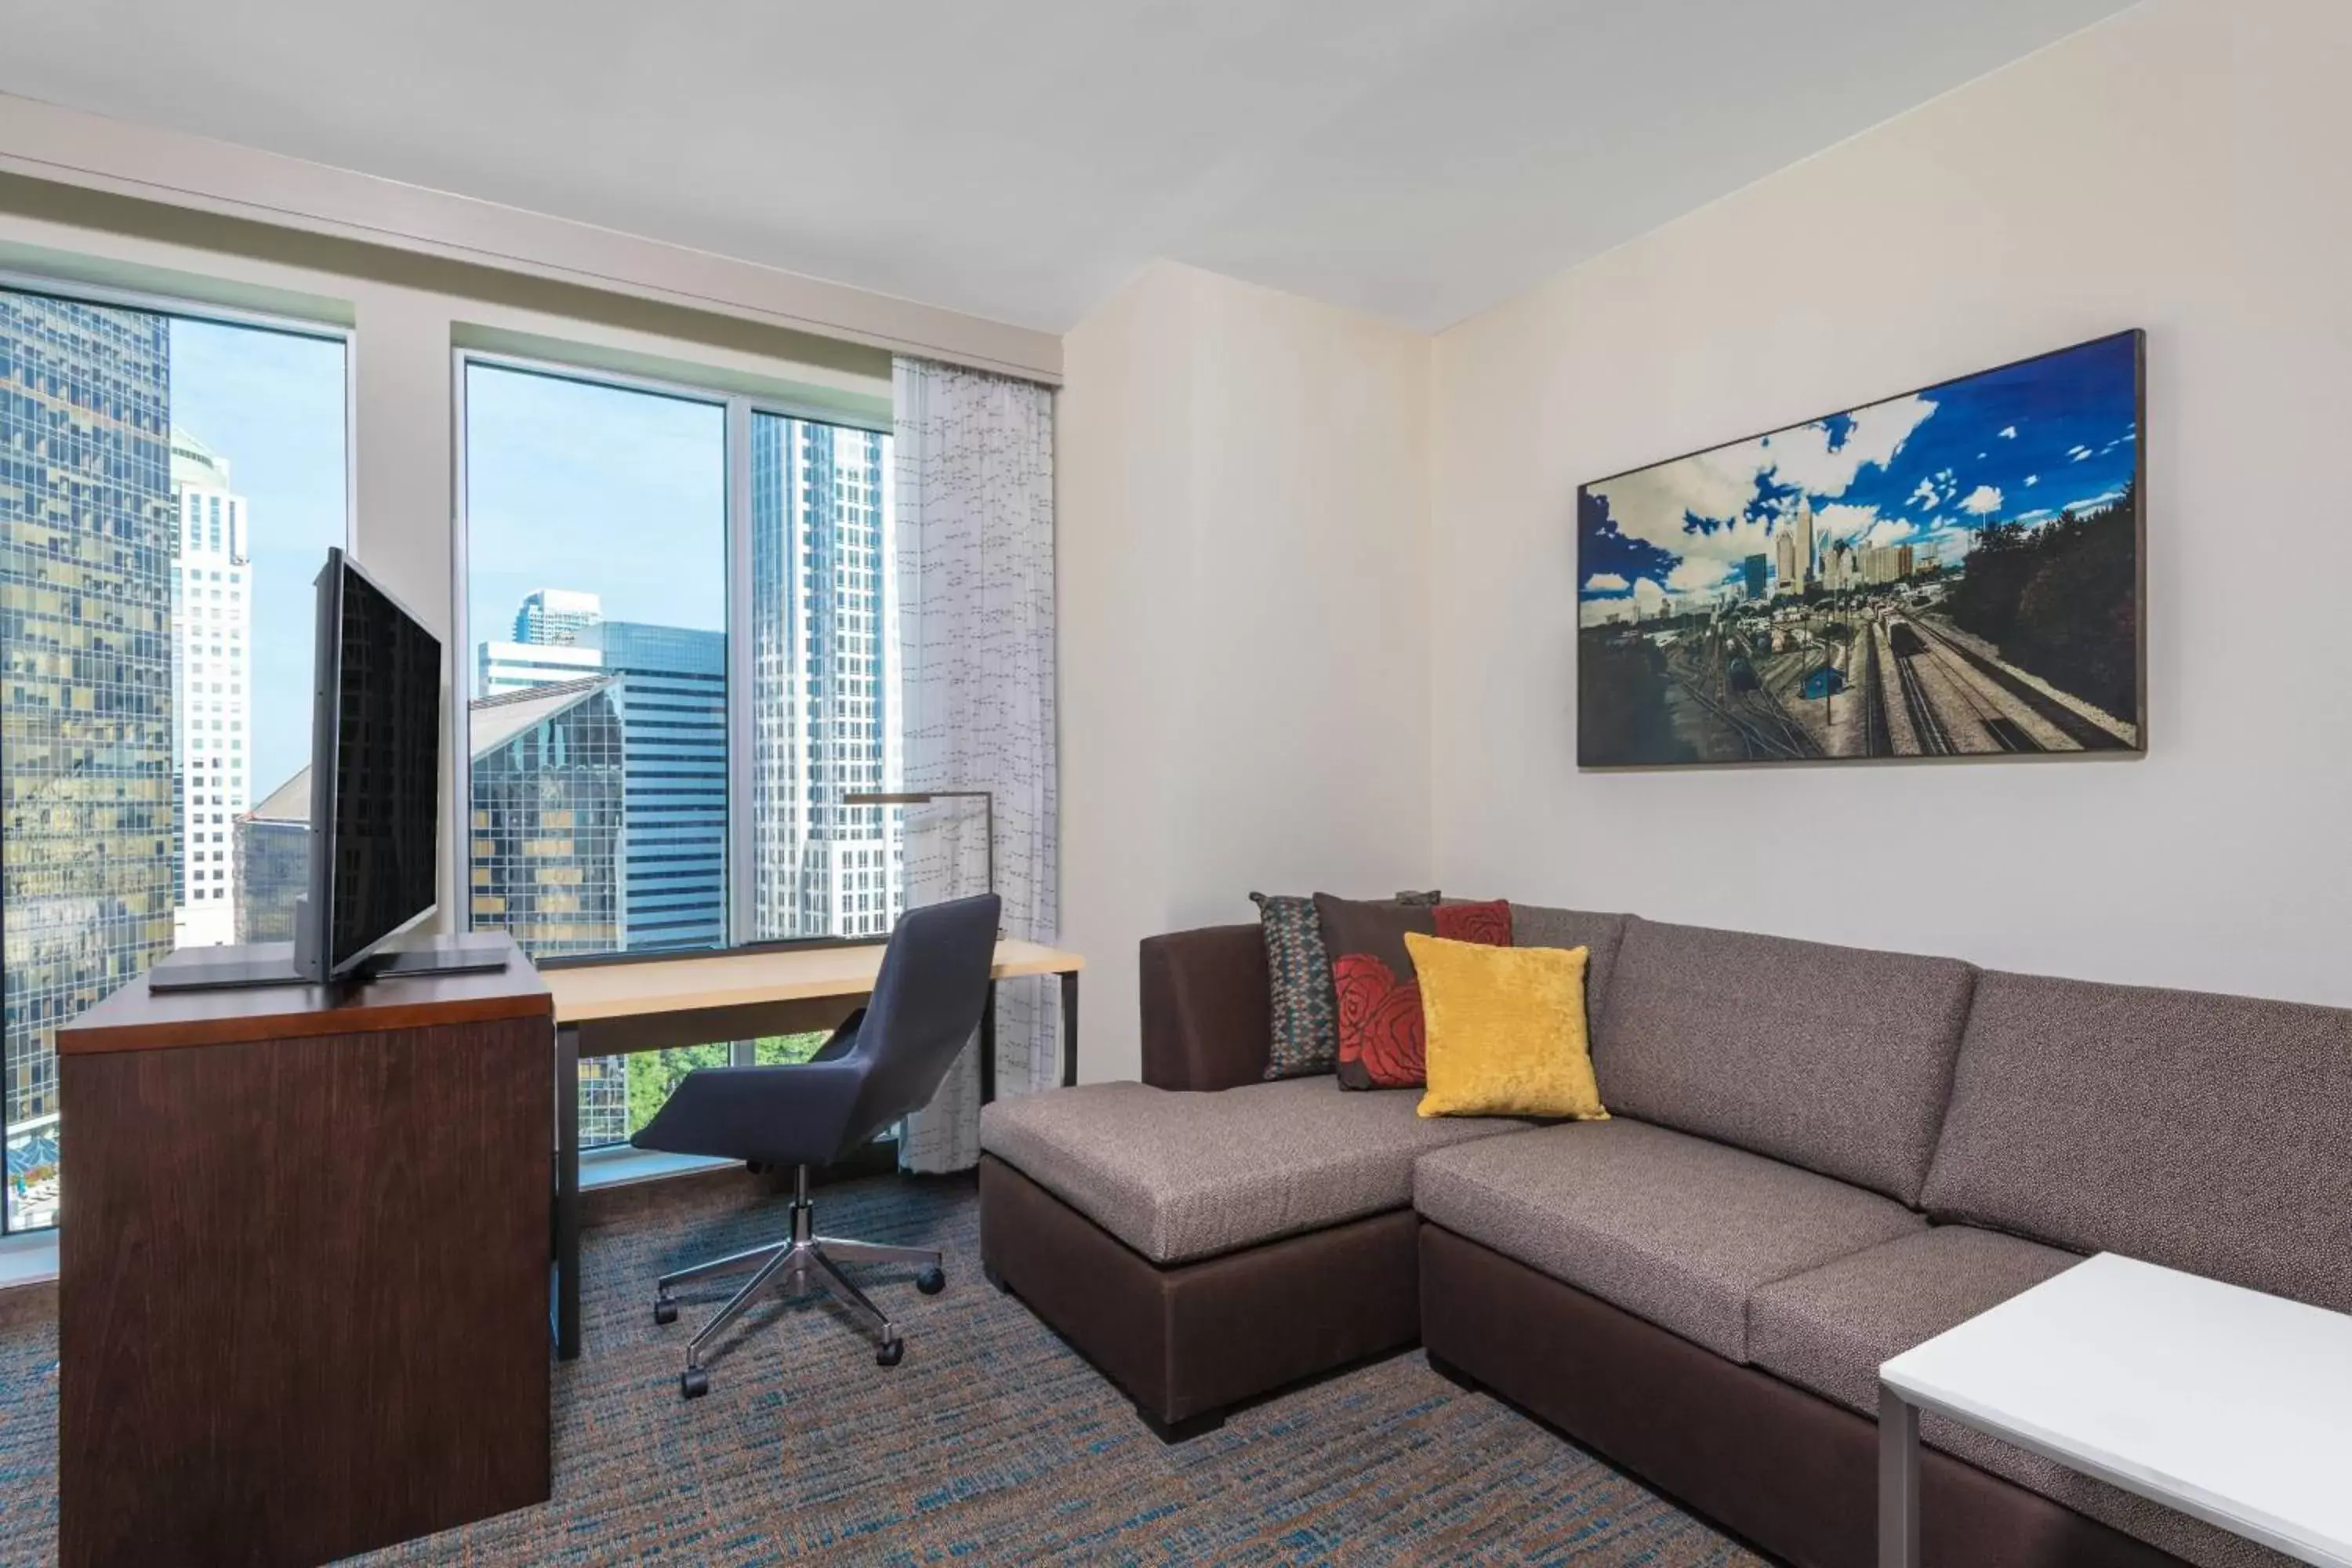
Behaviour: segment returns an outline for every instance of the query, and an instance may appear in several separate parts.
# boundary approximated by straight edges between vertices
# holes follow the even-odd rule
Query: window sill
[[[0,1290],[56,1282],[59,1269],[58,1232],[53,1228],[0,1239]]]
[[[583,1151],[581,1155],[581,1184],[583,1191],[629,1184],[729,1167],[740,1168],[743,1162],[721,1158],[667,1153],[639,1150],[625,1144]]]

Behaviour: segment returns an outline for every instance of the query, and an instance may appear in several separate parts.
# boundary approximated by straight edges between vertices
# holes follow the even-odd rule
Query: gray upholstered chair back
[[[1002,902],[992,892],[911,910],[899,919],[890,937],[851,1056],[866,1068],[844,1142],[863,1142],[929,1101],[975,1031],[986,1002]]]

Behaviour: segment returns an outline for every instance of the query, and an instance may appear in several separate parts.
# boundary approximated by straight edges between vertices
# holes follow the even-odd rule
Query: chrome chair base
[[[926,1294],[936,1294],[945,1287],[942,1254],[937,1250],[814,1235],[814,1209],[808,1196],[808,1170],[804,1165],[796,1171],[790,1239],[695,1264],[659,1278],[655,1306],[656,1323],[675,1322],[678,1307],[671,1292],[681,1283],[750,1268],[753,1274],[690,1340],[681,1383],[682,1396],[691,1400],[708,1393],[709,1378],[700,1358],[712,1342],[761,1296],[773,1289],[798,1292],[814,1285],[839,1299],[875,1344],[877,1365],[897,1366],[904,1354],[899,1329],[842,1272],[841,1264],[920,1264],[916,1288]]]

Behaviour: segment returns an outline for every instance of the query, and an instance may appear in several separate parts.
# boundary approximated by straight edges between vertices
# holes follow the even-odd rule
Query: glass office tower
[[[5,1103],[10,1228],[54,1218],[56,1146],[55,1029],[171,951],[174,898],[171,573],[175,519],[170,461],[170,325],[163,317],[0,291],[0,647],[5,647],[5,798],[0,798],[0,837],[5,837]]]
[[[632,952],[726,944],[728,744],[726,639],[722,632],[607,619],[577,631],[579,647],[598,652],[619,712],[625,760],[625,802],[621,872],[622,949]]]

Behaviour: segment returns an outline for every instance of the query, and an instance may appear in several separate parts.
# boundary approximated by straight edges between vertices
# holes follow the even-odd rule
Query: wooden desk
[[[60,1232],[59,1551],[63,1564],[308,1564],[398,1542],[543,1500],[550,1496],[550,1371],[546,1347],[547,1163],[551,1155],[550,993],[519,951],[503,972],[414,977],[332,992],[302,986],[154,993],[136,980],[58,1032],[63,1122],[72,1128],[72,1199]]]
[[[886,942],[791,944],[705,953],[621,956],[590,961],[551,960],[541,972],[553,998],[556,1025],[555,1338],[559,1357],[575,1358],[580,1349],[578,1068],[579,1058],[835,1028],[871,994]],[[1062,1083],[1076,1084],[1080,956],[1026,941],[1004,938],[998,942],[979,1040],[982,1102],[995,1098],[995,984],[1003,978],[1059,975],[1063,1015]]]

